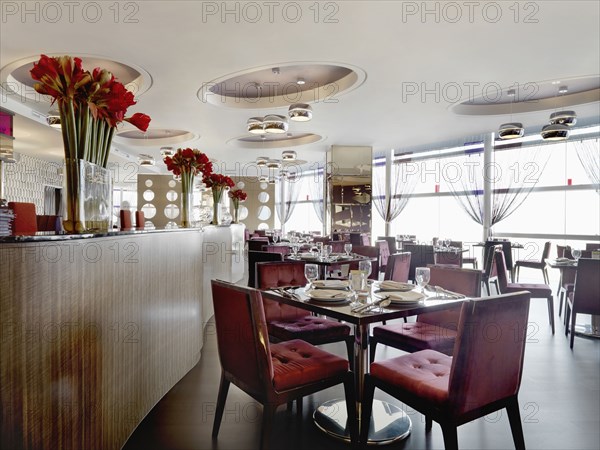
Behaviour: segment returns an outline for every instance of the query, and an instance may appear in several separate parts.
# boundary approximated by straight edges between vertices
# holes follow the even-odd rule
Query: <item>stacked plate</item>
[[[346,280],[341,280],[331,279],[329,280],[318,280],[312,283],[314,288],[321,289],[349,289],[349,282]]]
[[[387,280],[381,282],[376,286],[379,290],[384,291],[395,291],[404,292],[411,291],[417,287],[412,284]]]
[[[311,299],[321,302],[333,303],[346,302],[351,294],[350,292],[332,289],[315,289],[307,291],[305,294]]]
[[[413,291],[402,292],[398,291],[386,291],[375,294],[376,297],[383,298],[389,298],[393,304],[403,304],[401,305],[410,304],[414,304],[419,302],[425,298],[425,296],[419,292]]]

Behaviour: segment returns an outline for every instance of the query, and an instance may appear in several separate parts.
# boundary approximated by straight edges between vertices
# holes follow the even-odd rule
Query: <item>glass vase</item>
[[[193,195],[193,190],[194,174],[191,172],[181,172],[181,199],[180,226],[183,228],[190,228],[192,225],[192,217]]]
[[[79,159],[66,159],[63,194],[63,199],[65,210],[65,219],[62,224],[67,233],[104,232],[108,231],[112,225],[112,175],[110,170],[93,163]]]
[[[233,203],[232,214],[232,223],[237,224],[239,220],[239,203],[238,203],[234,201]]]
[[[222,221],[221,218],[221,205],[220,205],[223,194],[224,188],[217,188],[213,187],[213,216],[212,225],[220,225]]]

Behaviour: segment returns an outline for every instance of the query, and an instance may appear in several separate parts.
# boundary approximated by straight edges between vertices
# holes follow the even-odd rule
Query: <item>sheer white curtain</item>
[[[407,166],[406,162],[393,161],[391,177],[391,197],[386,196],[386,169],[385,162],[378,162],[373,165],[373,205],[380,216],[386,223],[390,223],[399,216],[406,206],[410,195],[414,190],[418,180],[418,174],[411,170],[406,170]]]
[[[309,187],[310,197],[316,215],[322,224],[323,223],[324,217],[324,204],[323,200],[324,182],[324,177],[323,175],[324,171],[322,168],[315,170],[304,177]]]
[[[575,141],[571,143],[575,148],[579,159],[591,183],[596,185],[596,192],[600,195],[600,151],[598,139],[589,139],[582,141]]]
[[[288,222],[295,208],[300,190],[300,186],[302,181],[302,177],[294,177],[290,178],[282,178],[279,182],[279,186],[276,186],[275,193],[275,207],[277,216],[281,224],[282,228],[284,228],[286,223]]]

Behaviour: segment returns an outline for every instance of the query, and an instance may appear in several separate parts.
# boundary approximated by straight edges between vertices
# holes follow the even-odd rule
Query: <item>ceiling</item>
[[[555,96],[557,82],[590,91],[577,97],[578,124],[594,124],[600,121],[599,75],[600,71],[600,2],[580,1],[494,2],[448,2],[339,1],[333,2],[228,2],[206,2],[184,1],[140,1],[119,3],[107,2],[77,3],[73,10],[59,1],[45,8],[42,2],[31,2],[26,15],[24,2],[2,2],[3,21],[0,29],[2,81],[6,81],[12,64],[25,58],[36,59],[41,53],[81,55],[110,60],[134,68],[132,77],[141,74],[143,85],[131,112],[144,112],[152,117],[151,132],[158,140],[115,138],[113,160],[135,159],[139,153],[152,154],[159,162],[161,145],[197,147],[222,164],[229,173],[263,155],[277,158],[285,147],[237,146],[245,136],[248,117],[287,113],[287,107],[260,103],[266,108],[234,107],[226,102],[205,101],[201,90],[231,78],[247,82],[277,81],[273,68],[281,68],[281,74],[310,83],[324,64],[355,68],[361,80],[343,92],[300,99],[312,105],[314,116],[310,122],[290,122],[290,134],[315,134],[321,138],[293,148],[308,164],[323,160],[332,145],[372,146],[377,155],[389,149],[415,149],[466,142],[479,135],[496,130],[501,122],[522,121],[528,134],[539,132],[553,110],[568,105]],[[15,120],[15,151],[53,160],[62,159],[61,133],[46,126],[43,115],[51,105],[27,91],[19,95],[3,93],[0,105],[19,114]],[[457,103],[487,99],[505,106],[476,113],[462,111]],[[507,107],[503,92],[517,85],[524,106]],[[169,140],[170,130],[187,137]],[[307,65],[306,73],[296,66]],[[155,170],[165,170],[160,162]]]

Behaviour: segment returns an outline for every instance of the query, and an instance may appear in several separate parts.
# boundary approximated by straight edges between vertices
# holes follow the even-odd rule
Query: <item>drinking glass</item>
[[[417,267],[415,270],[415,281],[416,279],[418,285],[421,289],[421,293],[425,294],[424,293],[424,286],[428,284],[430,280],[430,269],[426,267]]]
[[[297,243],[295,243],[291,245],[292,254],[295,259],[297,256],[299,247]]]
[[[272,239],[274,244],[276,244],[277,243],[279,238],[279,234],[277,232],[273,232]]]
[[[344,251],[345,251],[347,256],[349,257],[352,250],[352,245],[351,243],[347,243],[345,244],[344,245]]]
[[[371,274],[372,269],[372,265],[370,260],[364,260],[360,261],[358,266],[359,270],[363,272],[365,275],[365,279],[367,279]]]
[[[318,265],[316,264],[306,264],[304,270],[304,272],[305,276],[309,283],[309,291],[313,286],[313,282],[318,279],[319,274]]]
[[[354,270],[349,273],[350,288],[352,301],[351,303],[351,307],[359,306],[359,292],[364,292],[366,289],[366,277],[363,271],[359,271]]]
[[[451,243],[451,239],[447,238],[445,240],[444,238],[444,243],[445,247],[449,249]]]
[[[572,248],[571,253],[573,257],[576,261],[580,258],[582,253],[581,250],[577,249],[573,249]]]
[[[332,245],[324,245],[323,248],[323,258],[327,260],[331,256],[332,252]]]

